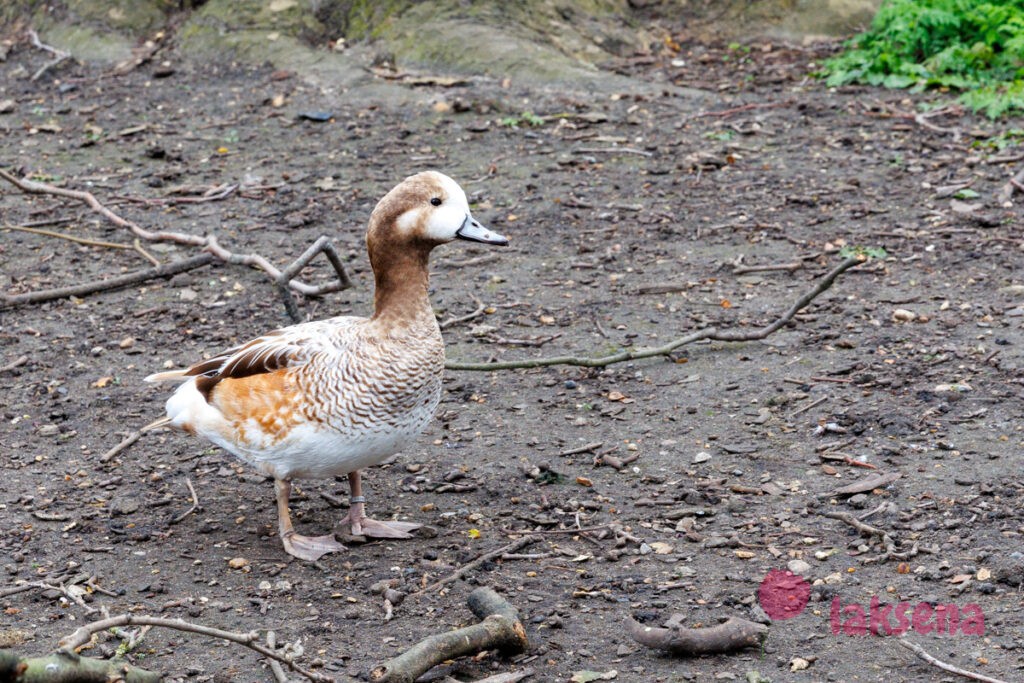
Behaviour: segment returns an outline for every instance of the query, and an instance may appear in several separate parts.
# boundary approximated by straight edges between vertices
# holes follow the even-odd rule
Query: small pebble
[[[812,568],[808,562],[800,559],[794,559],[788,562],[787,567],[793,574],[801,576],[807,576],[810,572]]]

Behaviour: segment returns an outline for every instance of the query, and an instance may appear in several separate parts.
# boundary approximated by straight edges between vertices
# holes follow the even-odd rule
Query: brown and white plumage
[[[352,506],[346,520],[354,534],[401,537],[417,525],[379,522],[365,517],[358,470],[378,463],[409,445],[430,421],[439,400],[444,363],[444,345],[427,294],[429,253],[435,246],[459,238],[491,244],[508,244],[506,239],[481,227],[471,216],[464,192],[446,175],[428,171],[406,179],[380,201],[371,215],[366,242],[375,278],[374,314],[371,318],[339,317],[281,328],[184,370],[152,374],[146,381],[175,380],[184,382],[166,403],[172,425],[207,438],[276,480],[281,539],[288,553],[309,560],[343,548],[332,536],[308,538],[294,533],[287,505],[291,479],[350,475]]]

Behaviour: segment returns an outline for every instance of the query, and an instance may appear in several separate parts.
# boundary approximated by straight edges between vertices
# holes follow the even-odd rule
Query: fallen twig
[[[966,670],[960,668],[937,659],[931,655],[919,645],[910,641],[905,638],[900,638],[898,641],[901,646],[913,652],[921,659],[945,671],[959,675],[972,680],[981,681],[985,683],[1007,683],[1006,681]]]
[[[822,396],[814,401],[799,408],[795,410],[791,413],[790,417],[795,417],[820,405],[828,400],[829,396]]]
[[[105,206],[91,192],[61,188],[50,184],[17,177],[0,168],[0,177],[27,193],[65,197],[82,202],[114,224],[127,229],[139,239],[154,242],[169,242],[202,248],[218,259],[227,263],[259,268],[277,283],[306,296],[318,296],[350,287],[350,282],[340,258],[326,237],[322,237],[301,256],[283,271],[279,270],[264,257],[258,254],[237,254],[220,245],[215,235],[200,236],[177,232],[147,230],[135,223],[121,217]],[[336,280],[317,287],[292,278],[317,254],[323,251],[339,276]]]
[[[1019,191],[1024,193],[1024,167],[1022,167],[1014,176],[1010,178],[1000,191],[998,195],[998,201],[1000,205],[1005,205],[1011,201],[1015,191]]]
[[[794,100],[784,100],[786,101],[767,103],[753,103],[739,106],[724,110],[708,112],[702,112],[688,116],[683,120],[688,121],[706,117],[727,117],[737,113],[758,109],[768,109],[788,106],[792,104]]]
[[[84,238],[55,231],[5,223],[3,226],[3,230],[12,230],[61,239],[89,246],[117,249],[134,249],[133,245],[108,242],[107,241]]]
[[[612,147],[610,148],[581,148],[574,150],[574,153],[581,154],[592,154],[596,153],[617,154],[630,154],[648,157],[652,157],[654,153],[629,147]]]
[[[114,290],[158,278],[164,278],[201,267],[213,262],[214,258],[211,254],[204,253],[188,258],[147,269],[103,280],[72,286],[13,295],[0,294],[0,308],[5,308],[45,302],[74,296],[81,297],[98,292]]]
[[[470,610],[483,621],[473,625],[428,637],[400,655],[377,667],[370,673],[370,680],[379,683],[412,683],[421,675],[438,664],[460,656],[496,649],[510,655],[528,650],[529,643],[522,623],[515,608],[491,588],[483,587],[475,590],[467,597]]]
[[[136,625],[143,626],[147,625],[173,629],[225,640],[245,646],[270,659],[278,661],[312,681],[327,683],[332,683],[334,679],[328,676],[308,670],[295,663],[291,657],[280,654],[259,643],[259,633],[253,630],[247,633],[233,632],[193,623],[178,619],[171,619],[132,614],[123,614],[83,625],[59,643],[64,652],[73,654],[74,650],[89,643],[93,635],[114,627]]]
[[[166,197],[162,198],[147,198],[118,195],[115,199],[141,204],[150,205],[185,204],[185,203],[196,204],[222,200],[227,198],[239,188],[239,184],[223,184],[212,188],[201,196]]]
[[[493,254],[487,254],[462,260],[455,260],[443,259],[438,261],[436,265],[451,268],[459,268],[486,264],[497,261],[499,257]]]
[[[36,81],[44,75],[49,70],[57,66],[67,60],[71,57],[71,53],[54,47],[44,43],[42,43],[36,31],[29,29],[26,32],[32,45],[38,49],[48,52],[54,55],[54,59],[41,67],[30,77],[30,81]]]
[[[445,321],[439,322],[439,328],[443,330],[458,324],[476,319],[485,313],[485,306],[481,300],[476,297],[471,295],[478,307],[472,312],[462,316],[449,318]]]
[[[796,314],[808,305],[818,296],[830,288],[838,276],[866,260],[862,257],[854,256],[846,259],[823,277],[814,288],[802,296],[779,318],[767,326],[752,331],[732,330],[721,330],[711,327],[695,332],[658,347],[633,350],[624,350],[614,354],[598,357],[563,356],[488,363],[467,363],[447,361],[444,366],[449,370],[484,371],[546,367],[556,365],[568,365],[588,367],[604,367],[611,364],[667,355],[679,347],[703,340],[728,341],[750,341],[764,339],[791,321]]]
[[[728,653],[749,647],[760,647],[768,634],[768,626],[736,617],[732,617],[723,623],[713,627],[693,629],[677,625],[672,628],[660,628],[645,626],[629,617],[625,624],[631,637],[639,643],[647,647],[664,650],[672,654],[687,656],[697,656]]]
[[[494,334],[487,334],[482,338],[489,343],[512,346],[533,347],[539,347],[557,339],[563,335],[560,332],[555,334],[522,339],[514,338],[508,338]]]
[[[892,472],[888,473],[879,473],[845,486],[839,488],[828,494],[830,496],[838,496],[853,495],[883,487],[899,479],[902,475],[898,472]]]
[[[0,373],[6,372],[17,368],[28,363],[28,355],[23,355],[18,358],[0,367]]]
[[[410,595],[411,598],[440,588],[460,578],[482,564],[507,553],[513,553],[540,540],[539,536],[530,534],[489,553],[484,554],[460,568],[451,574]]]
[[[272,673],[277,683],[288,683],[288,679],[281,665],[277,660],[269,659],[268,662]],[[277,647],[275,631],[267,631],[266,638],[267,647],[272,650],[276,650]]]
[[[640,455],[638,452],[624,458],[619,458],[608,453],[600,453],[595,456],[593,462],[594,466],[606,465],[620,471],[627,465],[639,459]]]
[[[768,272],[783,271],[794,272],[805,266],[801,260],[794,262],[778,264],[754,265],[748,266],[738,265],[733,268],[731,272],[735,275],[763,272]]]
[[[38,587],[34,584],[26,583],[20,583],[20,584],[10,588],[0,589],[0,599],[31,590]]]
[[[473,683],[517,683],[522,680],[531,676],[535,673],[530,667],[519,671],[496,674],[476,681]]]
[[[191,495],[192,501],[192,506],[184,512],[172,518],[168,523],[170,526],[181,522],[196,510],[199,508],[199,503],[198,496],[190,479],[186,477],[185,481]]]
[[[335,289],[346,289],[351,287],[351,282],[343,265],[340,257],[332,241],[327,236],[321,236],[301,255],[277,275],[275,283],[287,311],[294,322],[300,322],[301,317],[289,290],[296,289],[294,277],[319,253],[323,253],[334,268],[338,278]],[[224,251],[224,258],[230,262],[236,262],[230,259],[237,258]],[[215,237],[209,236],[211,252],[216,244]],[[320,293],[336,290],[320,288]]]
[[[604,442],[593,442],[585,445],[559,452],[557,456],[561,457],[579,454],[582,453],[595,451],[603,446]]]
[[[916,545],[912,550],[902,553],[895,552],[895,542],[886,531],[867,524],[847,512],[833,511],[825,511],[823,515],[830,518],[840,520],[856,529],[860,534],[866,537],[878,537],[883,547],[884,551],[880,556],[864,559],[865,564],[884,561],[891,558],[900,559],[908,559],[919,553]]]
[[[158,419],[127,435],[123,440],[100,457],[99,461],[102,463],[108,462],[120,453],[128,448],[141,438],[142,435],[151,430],[164,426],[169,423],[169,419],[165,417]]]

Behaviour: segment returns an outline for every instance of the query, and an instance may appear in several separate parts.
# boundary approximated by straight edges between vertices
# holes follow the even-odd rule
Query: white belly
[[[346,415],[328,415],[300,420],[283,431],[269,432],[255,418],[238,423],[227,420],[222,412],[208,403],[195,387],[195,380],[190,380],[179,387],[166,406],[174,425],[193,431],[228,451],[266,475],[281,479],[304,478],[327,478],[343,475],[379,463],[410,445],[425,428],[433,416],[440,397],[440,380],[421,386],[396,415],[384,409],[365,413],[358,421]]]

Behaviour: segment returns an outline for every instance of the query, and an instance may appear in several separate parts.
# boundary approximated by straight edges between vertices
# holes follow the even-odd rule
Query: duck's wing
[[[208,402],[213,388],[224,379],[238,379],[304,365],[319,353],[335,351],[354,326],[363,319],[351,317],[341,317],[300,324],[272,331],[246,343],[232,348],[217,356],[193,365],[186,369],[157,373],[144,378],[146,382],[181,381],[196,378],[196,388]]]

